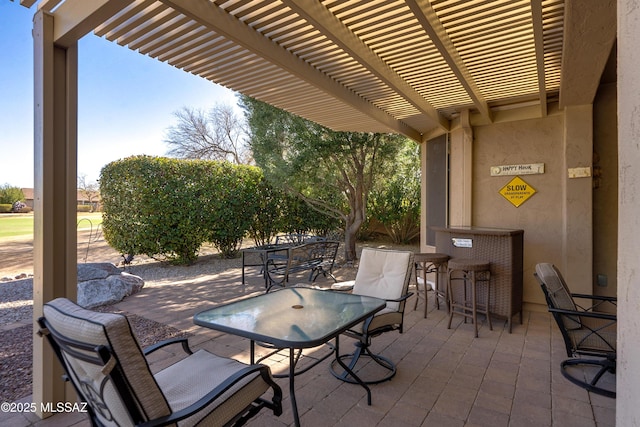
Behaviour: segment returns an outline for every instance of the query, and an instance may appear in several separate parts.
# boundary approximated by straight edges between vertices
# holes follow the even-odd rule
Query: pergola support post
[[[449,224],[452,226],[472,226],[473,161],[473,129],[470,123],[470,115],[469,110],[462,110],[460,118],[460,126],[451,132],[450,137],[450,201]]]
[[[591,167],[593,162],[593,105],[589,105],[571,106],[565,108],[564,139],[564,188],[563,225],[564,231],[562,237],[564,259],[563,274],[575,293],[593,294],[593,212],[592,199],[593,195]]]
[[[53,39],[54,29],[54,16],[39,10],[34,17],[34,249],[33,309],[34,323],[33,346],[33,400],[37,405],[38,415],[43,418],[52,414],[42,413],[40,403],[73,401],[74,396],[61,379],[62,371],[51,349],[35,332],[37,328],[35,320],[42,315],[43,304],[57,297],[66,297],[75,301],[77,294],[77,247],[76,224],[77,182],[77,43],[67,47],[56,46]]]

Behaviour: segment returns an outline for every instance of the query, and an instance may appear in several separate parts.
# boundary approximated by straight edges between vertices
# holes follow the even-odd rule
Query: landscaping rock
[[[98,279],[105,279],[111,275],[118,275],[122,272],[114,264],[108,263],[86,263],[82,264],[78,264],[77,267],[78,282],[81,282]]]
[[[117,303],[127,296],[137,293],[144,287],[144,280],[138,276],[123,272],[112,264],[106,263],[94,263],[92,264],[78,264],[78,286],[77,301],[80,306],[87,308],[91,308],[103,305]]]

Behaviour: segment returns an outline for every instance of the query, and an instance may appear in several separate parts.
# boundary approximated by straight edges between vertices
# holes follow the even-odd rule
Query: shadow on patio
[[[398,362],[398,372],[391,381],[372,386],[372,406],[367,406],[365,392],[360,387],[336,380],[329,372],[327,361],[296,378],[297,399],[302,425],[307,426],[532,426],[615,426],[615,400],[595,395],[571,384],[560,375],[559,364],[566,356],[562,339],[552,318],[545,312],[525,312],[522,326],[516,321],[510,335],[505,323],[495,319],[493,332],[482,322],[478,338],[473,339],[473,325],[454,318],[452,328],[448,331],[446,310],[435,310],[434,299],[430,294],[428,318],[424,320],[422,306],[413,311],[414,297],[408,302],[403,335],[396,332],[381,335],[374,340],[372,348]],[[262,282],[256,271],[249,275],[246,287],[240,283],[241,269],[235,268],[216,275],[174,284],[164,284],[148,287],[117,305],[121,309],[191,333],[190,342],[194,349],[205,348],[219,355],[233,357],[245,362],[249,361],[249,344],[247,340],[209,330],[193,325],[192,318],[195,313],[221,303],[263,292]],[[58,414],[45,420],[38,420],[33,415],[11,419],[14,425],[63,426],[89,425],[83,414]],[[277,418],[266,410],[248,423],[253,426],[285,426],[293,423],[286,379],[279,379],[285,395],[283,415]],[[173,362],[174,354],[164,350],[151,359],[152,370],[157,370]],[[274,372],[282,372],[287,368],[280,357],[269,361]],[[340,279],[354,278],[356,270],[344,267],[337,270]],[[346,337],[341,346],[346,353],[351,345]]]

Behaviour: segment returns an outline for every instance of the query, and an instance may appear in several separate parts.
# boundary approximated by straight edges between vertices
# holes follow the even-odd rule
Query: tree
[[[215,104],[208,113],[198,110],[190,109],[186,107],[174,113],[178,121],[177,125],[169,127],[165,141],[170,147],[168,154],[175,157],[189,159],[227,160],[235,164],[252,164],[251,154],[247,145],[245,127],[242,117],[237,115],[229,104]]]
[[[371,217],[379,221],[384,227],[387,233],[395,243],[405,244],[410,242],[420,235],[420,176],[419,147],[412,140],[407,140],[404,146],[392,165],[393,172],[385,175],[386,179],[378,181],[370,196],[369,208]]]
[[[91,182],[87,181],[86,174],[79,174],[77,184],[80,192],[86,200],[92,207],[92,211],[94,208],[100,193],[99,188],[99,184],[95,181]]]
[[[336,132],[248,97],[241,97],[241,104],[244,108],[251,134],[250,143],[257,165],[263,169],[265,176],[272,184],[280,186],[304,200],[316,209],[343,221],[345,232],[345,258],[348,262],[356,259],[356,236],[367,215],[368,197],[376,180],[382,179],[385,167],[392,160],[405,141],[404,137],[388,134]]]
[[[8,184],[0,185],[0,204],[14,204],[15,202],[24,201],[25,197],[23,191],[18,187],[14,187]]]

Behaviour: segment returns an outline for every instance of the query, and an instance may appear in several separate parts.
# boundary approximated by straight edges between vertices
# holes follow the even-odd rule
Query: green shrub
[[[179,264],[189,264],[197,259],[198,252],[203,242],[211,242],[224,257],[232,257],[236,255],[259,207],[257,193],[263,175],[257,167],[239,166],[224,162],[197,160],[185,160],[139,156],[135,156],[110,163],[102,169],[100,181],[100,189],[103,206],[103,227],[105,238],[110,245],[124,254],[143,254],[154,257],[161,256]]]
[[[382,224],[386,232],[391,238],[394,243],[402,244],[409,243],[419,237],[420,229],[420,181],[414,177],[397,176],[388,182],[386,187],[372,192],[370,196],[370,207],[371,223],[378,222]]]
[[[92,210],[92,206],[90,205],[77,205],[77,212],[91,212]]]
[[[281,207],[282,212],[281,217],[280,231],[287,233],[314,234],[324,236],[340,228],[341,224],[339,219],[331,217],[315,209],[302,199],[288,195],[284,195]]]
[[[281,205],[284,195],[282,191],[269,184],[262,176],[256,187],[256,193],[254,202],[256,205],[256,211],[248,231],[249,235],[257,245],[264,245],[269,244],[272,240],[280,231],[282,223],[282,216]]]
[[[259,209],[258,190],[259,184],[263,178],[261,170],[255,167],[243,165],[236,165],[226,162],[201,161],[197,166],[202,168],[200,175],[202,190],[207,197],[202,197],[201,209],[204,215],[203,222],[207,231],[206,236],[206,241],[211,242],[220,252],[222,256],[228,258],[236,256],[239,250],[243,239],[251,227],[255,216]]]
[[[8,213],[12,212],[12,208],[13,206],[11,203],[7,204],[6,203],[2,203],[1,205],[0,203],[0,213]]]
[[[279,232],[307,232],[334,228],[334,223],[299,200],[288,196],[267,184],[261,170],[256,167],[216,161],[171,159],[145,156],[136,156],[110,163],[102,169],[100,183],[103,211],[103,228],[106,241],[114,248],[124,254],[162,257],[178,264],[189,264],[197,259],[199,249],[204,242],[211,242],[224,258],[237,256],[244,236],[251,235],[258,244],[267,242]]]
[[[11,186],[9,184],[0,185],[0,204],[12,204],[19,201],[23,201],[25,198],[23,191],[20,188]]]
[[[203,231],[198,222],[199,211],[194,193],[194,180],[186,170],[186,162],[176,160],[143,156],[136,156],[113,162],[105,166],[101,171],[100,188],[103,205],[103,229],[106,241],[113,247],[123,253],[132,255],[143,254],[153,257],[162,256],[178,264],[189,264],[197,258],[197,251],[205,240]]]

